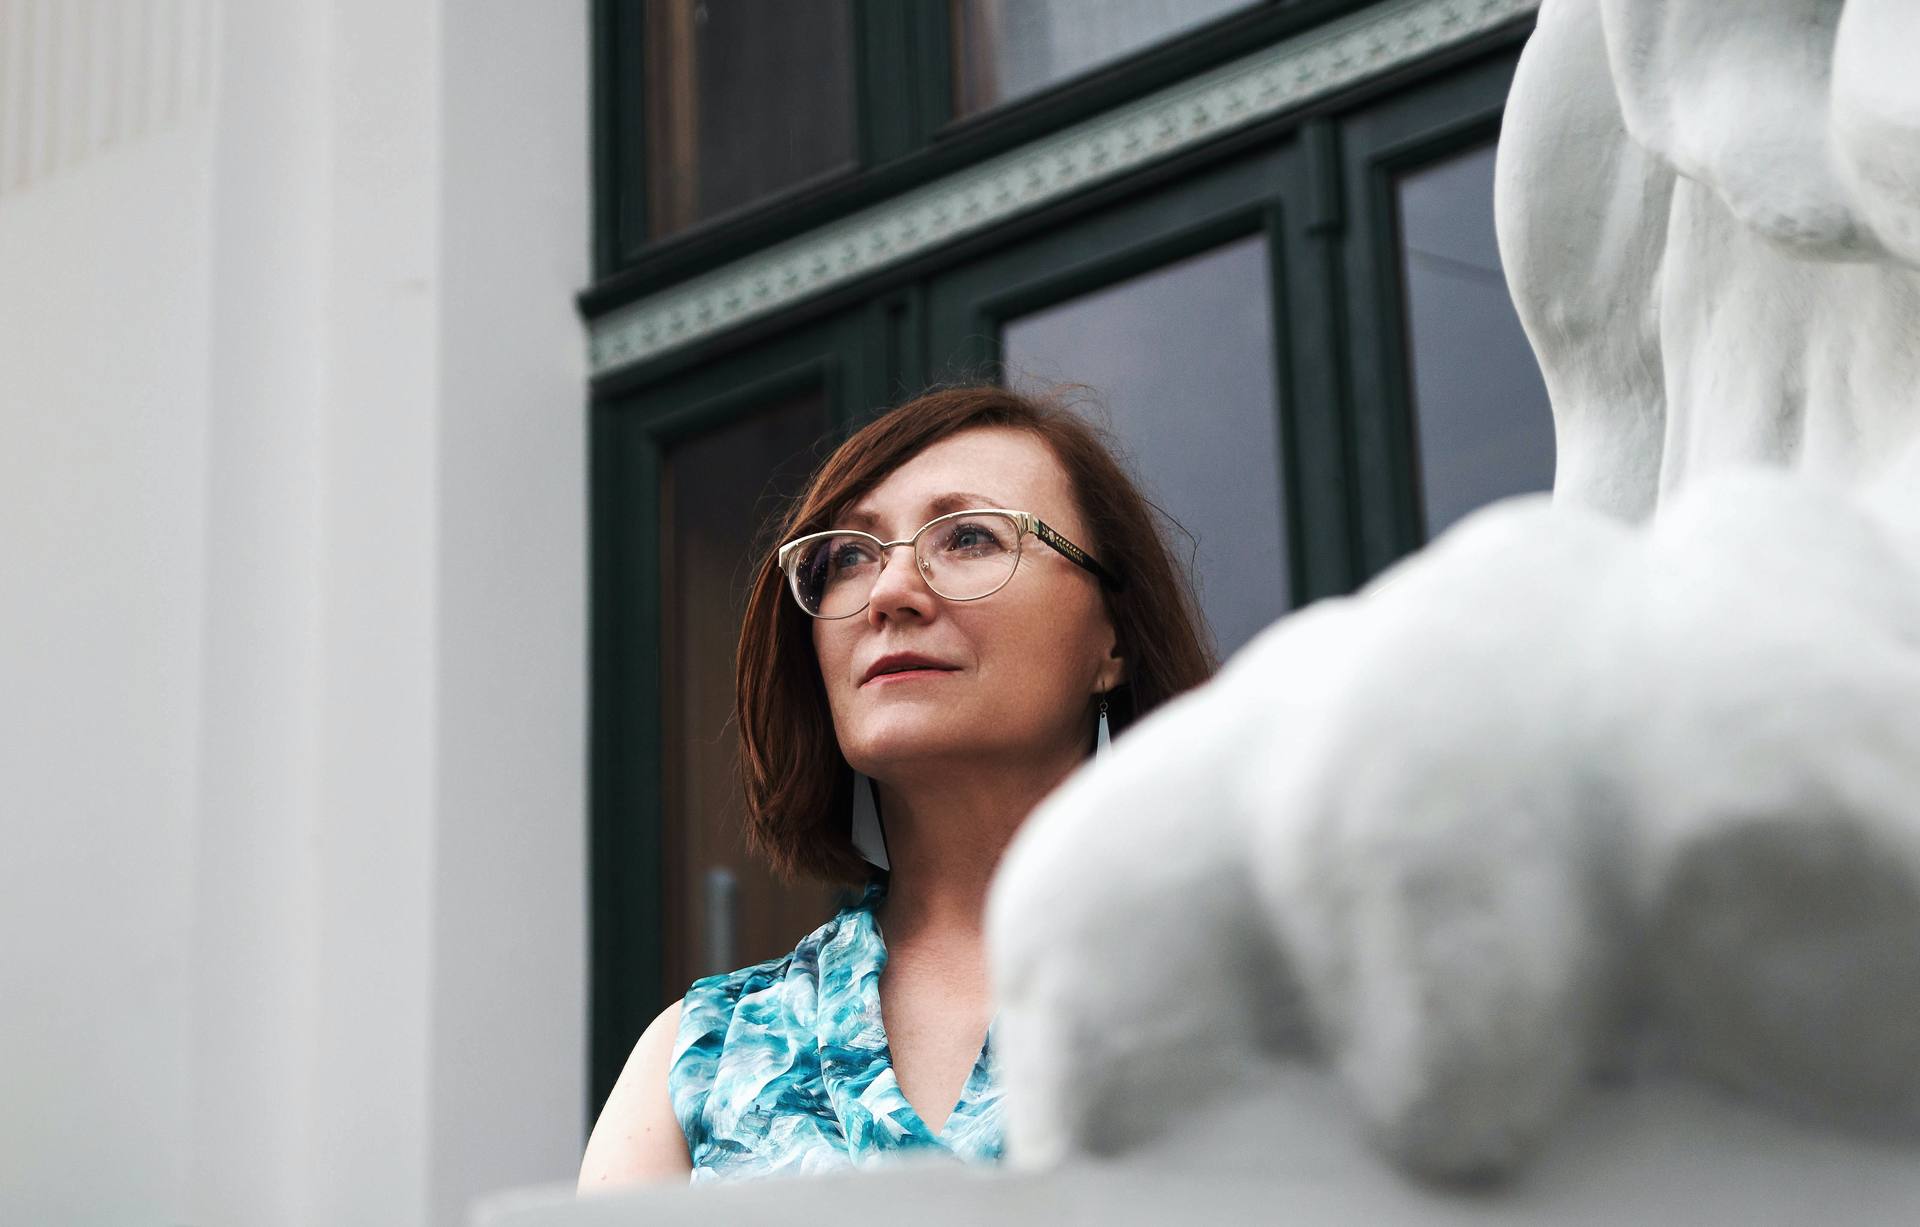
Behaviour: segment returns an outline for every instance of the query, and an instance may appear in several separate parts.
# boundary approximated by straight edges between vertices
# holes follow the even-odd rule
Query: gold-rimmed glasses
[[[1124,587],[1121,579],[1082,549],[1029,512],[1000,508],[979,508],[948,513],[930,520],[909,538],[890,542],[856,529],[830,530],[801,536],[781,546],[776,557],[796,601],[811,617],[834,620],[853,616],[866,609],[873,588],[891,550],[911,544],[919,572],[931,590],[948,601],[972,601],[994,594],[1009,581],[1018,565],[1022,540],[1030,533],[1116,591]]]

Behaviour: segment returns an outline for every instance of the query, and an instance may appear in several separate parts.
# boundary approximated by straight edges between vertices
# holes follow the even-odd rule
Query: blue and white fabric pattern
[[[993,1023],[955,1107],[936,1135],[899,1089],[882,1023],[878,986],[888,955],[873,910],[886,897],[884,875],[785,956],[694,982],[684,997],[668,1078],[669,1095],[693,1160],[692,1184],[784,1174],[811,1174],[877,1165],[902,1155],[945,1152],[961,1162],[994,1163],[1001,1159],[1000,1091],[993,1060]]]

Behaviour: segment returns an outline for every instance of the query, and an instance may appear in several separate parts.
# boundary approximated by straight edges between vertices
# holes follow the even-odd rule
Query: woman
[[[876,419],[837,448],[777,528],[780,542],[754,577],[737,657],[737,715],[750,844],[783,875],[864,886],[863,895],[781,958],[697,981],[640,1036],[590,1138],[579,1179],[583,1191],[639,1180],[735,1178],[870,1164],[900,1150],[939,1150],[969,1161],[994,1161],[1001,1151],[982,922],[987,885],[1008,843],[1033,807],[1085,759],[1104,735],[1207,678],[1215,666],[1188,583],[1168,552],[1148,505],[1091,426],[1064,405],[986,385],[937,390]]]

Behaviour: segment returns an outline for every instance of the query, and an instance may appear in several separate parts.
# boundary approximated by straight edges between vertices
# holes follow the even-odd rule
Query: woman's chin
[[[858,750],[847,757],[863,773],[879,778],[895,778],[898,772],[909,772],[918,765],[949,761],[957,756],[978,755],[977,745],[971,746],[955,736],[955,726],[948,720],[939,720],[912,728],[892,728],[860,742]]]

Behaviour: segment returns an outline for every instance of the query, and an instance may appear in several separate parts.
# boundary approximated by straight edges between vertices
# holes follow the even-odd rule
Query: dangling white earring
[[[1100,700],[1096,743],[1094,755],[1096,761],[1107,754],[1110,744],[1110,736],[1107,712],[1108,704],[1104,697]]]
[[[890,871],[890,864],[886,853],[884,836],[877,810],[873,781],[863,773],[855,772],[854,776],[851,827],[852,843],[868,862]]]

